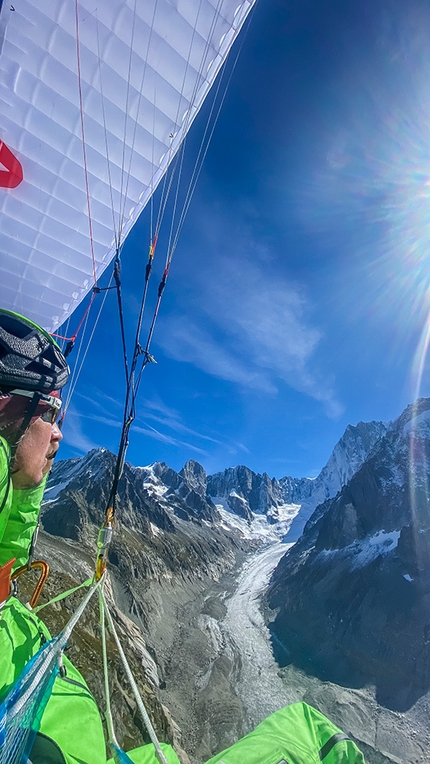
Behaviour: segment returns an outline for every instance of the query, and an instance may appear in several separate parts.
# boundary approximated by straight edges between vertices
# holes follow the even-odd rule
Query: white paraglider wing
[[[198,111],[250,9],[255,0],[104,0],[95,4],[93,0],[14,0],[13,4],[3,3],[0,18],[1,51],[0,60],[0,91],[2,104],[0,127],[0,253],[1,261],[0,306],[22,313],[51,331],[61,325],[86,295],[116,253],[118,242],[124,239],[163,176]]]

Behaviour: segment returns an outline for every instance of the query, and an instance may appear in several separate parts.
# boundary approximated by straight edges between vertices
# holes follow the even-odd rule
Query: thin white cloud
[[[178,411],[169,407],[163,402],[159,396],[156,396],[151,399],[145,398],[142,404],[143,407],[152,411],[155,411],[169,418],[174,419],[180,419],[180,415]]]
[[[146,413],[144,419],[144,420],[150,419],[175,431],[196,437],[217,444],[222,445],[222,442],[210,436],[196,431],[184,425],[177,419],[166,417],[161,417],[150,413]],[[148,424],[145,420],[144,424]]]
[[[211,435],[197,431],[183,424],[179,412],[166,405],[158,395],[153,398],[145,400],[141,409],[139,406],[139,415],[132,427],[133,430],[139,431],[139,423],[149,427],[148,419],[176,432],[191,436],[220,446],[229,453],[235,454],[239,451],[250,453],[248,448],[242,443],[223,438],[219,433],[215,432]],[[182,443],[165,434],[164,438],[170,438],[175,445]],[[155,430],[162,438],[163,434]],[[159,412],[160,415],[151,412],[154,411]],[[203,450],[202,454],[207,454]]]
[[[74,395],[90,403],[100,409],[105,413],[108,414],[112,411],[112,407],[122,409],[124,404],[123,400],[114,398],[101,391],[101,390],[95,387],[93,389],[93,395],[86,395],[77,391]]]
[[[133,431],[144,435],[176,447],[182,448],[184,447],[201,455],[206,456],[208,455],[206,451],[191,444],[186,442],[184,442],[165,434],[147,424],[146,427],[138,426],[133,427]]]
[[[235,448],[238,450],[244,451],[246,453],[251,453],[250,449],[243,444],[239,442],[235,443],[234,444]]]
[[[104,416],[93,414],[82,414],[81,416],[86,419],[104,424],[111,427],[120,428],[122,427],[122,421],[117,419],[113,419],[112,417]]]
[[[329,416],[338,416],[342,411],[330,384],[324,379],[319,379],[314,367],[313,355],[322,337],[321,332],[311,325],[308,306],[298,287],[259,262],[251,261],[249,257],[238,257],[225,260],[217,270],[217,279],[207,277],[199,286],[199,303],[189,306],[185,314],[169,317],[158,337],[165,351],[175,359],[189,362],[211,375],[236,383],[244,387],[275,395],[281,381],[323,403]]]
[[[207,373],[225,380],[238,383],[243,386],[270,393],[275,393],[276,389],[266,374],[248,367],[245,360],[237,356],[215,339],[212,333],[198,325],[187,316],[181,316],[174,319],[169,327],[168,332],[160,333],[159,340],[166,352],[175,360],[190,362]]]
[[[74,448],[80,452],[85,453],[93,449],[98,447],[99,444],[93,442],[85,433],[82,426],[81,417],[73,405],[70,405],[68,409],[64,424],[63,432],[65,441],[70,447]]]
[[[202,448],[180,440],[153,427],[146,421],[149,419],[168,429],[221,446],[231,452],[233,447],[216,438],[192,429],[182,423],[179,412],[166,405],[158,395],[151,399],[145,399],[142,407],[139,408],[139,416],[132,425],[132,431],[143,434],[160,441],[178,447],[185,447],[203,456],[207,456],[207,452]],[[102,424],[118,429],[122,427],[122,420],[113,416],[111,404],[118,402],[108,396],[98,392],[95,396],[79,394],[80,398],[97,407],[102,413],[81,413],[78,418]],[[95,447],[82,433],[82,428],[80,424],[80,438],[77,428],[77,412],[73,410],[74,422],[73,436],[76,442],[72,444],[68,438],[70,444],[83,451]],[[247,450],[242,444],[234,444],[233,448],[234,452],[239,448]],[[85,447],[85,443],[89,444],[87,449]]]

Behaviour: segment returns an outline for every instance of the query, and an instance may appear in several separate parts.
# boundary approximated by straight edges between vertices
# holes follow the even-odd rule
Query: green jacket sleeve
[[[46,476],[41,484],[32,489],[14,490],[9,484],[9,472],[8,468],[9,456],[9,448],[3,439],[0,439],[0,507],[4,501],[4,505],[0,517],[0,566],[15,557],[14,570],[27,562],[32,538],[37,524],[46,481]]]

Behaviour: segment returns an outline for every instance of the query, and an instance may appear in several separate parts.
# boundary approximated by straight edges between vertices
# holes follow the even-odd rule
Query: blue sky
[[[430,7],[427,2],[396,0],[258,0],[172,265],[152,346],[157,363],[145,370],[127,459],[137,465],[163,460],[177,470],[192,457],[210,473],[241,463],[272,476],[316,476],[349,422],[394,419],[417,394],[430,395],[425,361],[429,305],[430,190]],[[113,292],[106,304],[65,421],[62,457],[79,455],[98,445],[117,451],[124,387],[116,306]],[[143,214],[127,240],[123,253],[123,284],[128,339],[133,336],[147,254],[148,216]],[[191,163],[205,122],[205,109],[194,126],[186,149]],[[159,242],[153,285],[154,293],[163,267],[165,236]]]

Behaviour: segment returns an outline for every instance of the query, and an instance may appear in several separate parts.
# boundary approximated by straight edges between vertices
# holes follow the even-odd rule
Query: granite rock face
[[[158,462],[148,467],[134,467],[126,463],[119,483],[115,516],[115,531],[110,551],[111,563],[133,581],[144,581],[146,585],[153,580],[158,581],[176,575],[180,577],[207,576],[216,580],[223,571],[233,563],[238,542],[235,534],[217,526],[218,514],[211,500],[204,495],[204,471],[196,462],[188,462],[181,474]],[[99,527],[103,521],[108,501],[116,457],[106,449],[95,449],[79,460],[73,459],[55,464],[48,482],[42,509],[43,528],[47,533],[77,542],[85,548],[94,549]]]
[[[330,458],[317,477],[313,480],[306,478],[297,479],[293,478],[282,478],[280,482],[285,492],[286,499],[301,504],[301,508],[293,522],[289,531],[287,541],[294,542],[300,537],[305,525],[318,505],[335,496],[360,468],[378,442],[390,428],[391,424],[375,421],[367,423],[361,422],[354,426],[348,425],[343,435],[334,448]]]
[[[163,485],[169,489],[165,495],[176,508],[176,514],[184,519],[193,517],[197,520],[206,520],[210,522],[215,522],[220,518],[211,499],[206,493],[207,483],[206,472],[200,464],[190,459],[184,466],[180,472],[176,472],[163,463],[155,463],[149,467],[135,468],[150,478],[151,474],[160,480],[160,491]]]
[[[258,474],[243,466],[232,467],[208,477],[207,484],[207,494],[212,497],[226,498],[231,509],[244,517],[251,517],[251,513],[258,514],[266,514],[272,508],[285,503],[284,492],[280,483],[277,479],[268,477],[267,473]]]
[[[322,678],[342,683],[375,683],[380,701],[398,710],[409,708],[430,686],[430,399],[420,399],[404,411],[375,445],[362,465],[335,497],[327,500],[319,506],[306,525],[302,537],[278,565],[267,594],[267,604],[277,613],[272,626],[279,657],[284,663],[293,662],[311,669]]]

